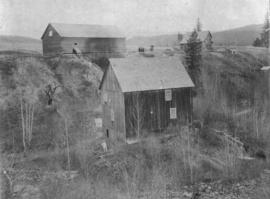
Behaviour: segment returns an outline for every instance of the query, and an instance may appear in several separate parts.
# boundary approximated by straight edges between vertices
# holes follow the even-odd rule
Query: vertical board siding
[[[122,93],[117,80],[113,72],[111,67],[109,67],[105,75],[104,81],[101,89],[102,91],[102,98],[103,100],[103,95],[107,94],[107,98],[108,100],[106,103],[102,102],[103,106],[103,130],[106,135],[106,131],[109,130],[110,137],[115,140],[118,139],[125,140],[126,136],[125,135],[125,121],[124,100],[123,93]],[[114,113],[114,120],[112,123],[111,118],[111,113],[112,109]]]
[[[63,38],[62,42],[61,43],[61,48],[63,49],[63,53],[72,53],[72,50],[75,43],[77,43],[77,47],[79,48],[81,52],[85,54],[92,55],[92,58],[101,58],[99,57],[115,58],[124,57],[126,48],[125,47],[125,39],[123,38]]]
[[[192,102],[190,94],[190,88],[182,88],[178,89],[172,89],[172,101],[165,101],[165,90],[153,91],[131,92],[124,94],[125,102],[125,115],[126,131],[127,137],[131,137],[136,136],[136,132],[133,125],[136,123],[132,114],[134,114],[134,108],[136,105],[136,95],[139,95],[140,103],[142,103],[142,107],[143,113],[140,114],[144,116],[142,127],[142,131],[160,131],[165,129],[171,123],[175,125],[177,123],[182,123],[186,124],[190,122],[192,111]],[[177,108],[177,119],[170,119],[170,108]]]
[[[43,47],[43,51],[44,55],[60,54],[71,54],[73,50],[74,44],[77,43],[77,48],[79,48],[82,53],[90,55],[93,58],[107,57],[108,58],[120,58],[125,56],[126,47],[125,42],[125,38],[94,38],[72,37],[62,37],[51,27],[53,26],[48,26],[48,27],[42,40]],[[48,34],[50,30],[52,30],[55,32],[51,38]]]
[[[45,55],[60,54],[62,52],[61,43],[62,38],[59,35],[51,26],[48,26],[47,30],[46,31],[43,39],[42,40],[43,54]],[[53,33],[53,35],[51,36],[49,36],[49,32],[52,31]]]
[[[146,91],[136,92],[130,92],[124,93],[122,92],[113,70],[110,65],[106,72],[101,89],[103,95],[107,95],[107,102],[103,104],[103,129],[106,135],[106,130],[108,129],[110,134],[110,138],[124,140],[131,137],[136,137],[138,133],[143,134],[151,132],[161,131],[167,128],[170,124],[174,125],[179,124],[188,124],[190,121],[192,113],[192,109],[191,88],[184,88],[172,89],[172,101],[165,101],[165,90]],[[177,119],[170,119],[170,108],[177,108]],[[111,113],[112,109],[114,113],[114,122],[111,121]],[[136,115],[139,110],[140,120],[135,120],[137,119]],[[137,130],[139,124],[139,133]]]

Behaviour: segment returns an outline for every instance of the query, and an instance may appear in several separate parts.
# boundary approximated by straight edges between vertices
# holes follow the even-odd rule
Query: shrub
[[[218,134],[214,131],[208,127],[207,126],[203,128],[200,133],[200,137],[204,143],[205,145],[205,147],[221,147],[223,144],[222,140]]]

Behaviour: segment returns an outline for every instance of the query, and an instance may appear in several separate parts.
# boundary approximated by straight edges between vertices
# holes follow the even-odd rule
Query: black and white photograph
[[[0,199],[270,199],[270,0],[0,0]]]

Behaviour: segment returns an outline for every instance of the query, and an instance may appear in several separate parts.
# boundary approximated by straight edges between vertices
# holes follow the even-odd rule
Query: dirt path
[[[260,177],[256,179],[248,180],[232,184],[228,184],[226,185],[219,181],[210,183],[200,183],[197,188],[184,186],[181,190],[175,190],[171,191],[169,190],[161,194],[161,198],[168,199],[270,199],[270,170],[269,173],[267,172],[262,173]],[[147,199],[151,197],[153,193],[142,193],[137,197],[141,199]],[[192,190],[198,190],[195,192]]]

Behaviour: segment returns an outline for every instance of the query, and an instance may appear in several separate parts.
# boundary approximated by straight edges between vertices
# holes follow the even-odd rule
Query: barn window
[[[49,32],[49,37],[52,37],[53,35],[53,31],[51,29]]]

